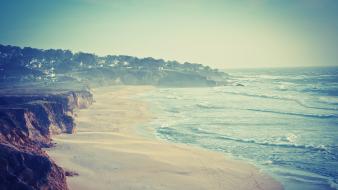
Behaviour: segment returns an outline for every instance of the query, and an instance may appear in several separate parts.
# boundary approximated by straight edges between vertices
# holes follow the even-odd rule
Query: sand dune
[[[146,103],[129,97],[152,89],[151,87],[107,87],[94,90],[95,103],[88,109],[80,110],[77,114],[77,133],[70,135],[58,135],[54,139],[58,146],[48,150],[48,154],[61,166],[68,170],[77,172],[80,176],[68,177],[67,181],[70,188],[74,190],[93,189],[108,189],[121,190],[128,189],[137,190],[154,189],[159,190],[168,189],[189,190],[208,189],[212,190],[221,189],[246,189],[250,190],[267,189],[279,190],[283,188],[276,181],[261,173],[255,167],[242,162],[229,159],[221,154],[185,145],[171,143],[143,137],[136,132],[135,127],[141,124],[146,124],[154,115],[149,112]]]

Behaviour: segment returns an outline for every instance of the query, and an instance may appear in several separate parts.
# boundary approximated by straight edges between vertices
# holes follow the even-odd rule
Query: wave
[[[233,92],[225,91],[221,91],[222,93],[234,95],[248,96],[251,97],[265,98],[274,99],[283,99],[281,100],[286,99],[278,96],[265,95],[261,94],[253,94],[242,92]]]
[[[296,170],[291,169],[285,170],[286,169],[278,171],[279,170],[272,170],[274,173],[281,177],[285,179],[292,180],[294,180],[298,182],[303,183],[310,184],[308,183],[314,184],[314,185],[323,187],[324,186],[322,185],[327,186],[333,189],[338,189],[338,185],[334,178],[316,173],[308,172],[310,171]]]
[[[168,108],[170,109],[165,109],[165,111],[173,113],[180,113],[180,111],[176,108]]]
[[[288,89],[287,85],[283,84],[281,84],[278,86],[278,90],[283,91],[287,91]]]
[[[284,136],[282,136],[276,137],[276,140],[284,142],[294,143],[298,137],[298,136],[292,133],[290,133]]]
[[[271,113],[285,115],[297,116],[304,117],[317,118],[321,119],[338,118],[338,115],[331,114],[327,115],[315,114],[307,114],[297,113],[289,112],[285,112],[270,110],[254,109],[253,109],[250,108],[245,110],[252,111],[268,113]]]
[[[234,95],[238,95],[251,97],[262,98],[270,99],[281,100],[290,101],[294,102],[303,107],[312,109],[327,110],[331,111],[335,111],[338,109],[336,108],[330,108],[318,107],[312,106],[305,104],[299,100],[291,98],[278,96],[269,95],[259,94],[253,94],[241,92],[234,92],[222,91],[222,93]]]
[[[219,135],[219,134],[207,131],[200,128],[190,128],[190,130],[198,133],[202,133],[210,136],[213,138],[217,138],[217,139],[234,141],[242,143],[250,143],[258,145],[270,146],[279,147],[291,148],[310,149],[316,151],[328,151],[328,148],[324,145],[305,145],[293,143],[295,138],[298,138],[293,134],[289,134],[284,137],[280,138],[281,143],[271,142],[265,141],[260,141],[253,139],[247,139],[239,138],[223,135]],[[291,142],[289,143],[282,143],[283,142]]]
[[[331,188],[338,190],[338,183],[334,181],[336,180],[333,179],[329,179],[328,182]]]
[[[305,149],[309,149],[315,151],[326,151],[328,150],[326,146],[324,145],[314,146],[316,145],[303,145],[299,144],[283,143],[277,143],[267,142],[262,142],[252,139],[245,139],[237,138],[226,136],[219,136],[218,139],[229,140],[238,142],[243,143],[250,143],[258,145],[268,146],[279,147],[292,148]]]
[[[168,95],[164,97],[167,99],[182,99],[180,97],[173,95]]]
[[[317,78],[319,76],[303,75],[271,75],[267,74],[251,75],[246,74],[242,73],[243,74],[231,74],[230,76],[234,78],[245,79],[255,79],[272,80],[301,80]]]
[[[261,122],[257,123],[259,122],[239,122],[233,121],[235,122],[208,122],[207,125],[212,125],[229,126],[272,126],[281,125],[285,125],[288,123],[286,122],[273,122],[267,123]]]
[[[329,97],[321,96],[323,97],[319,97],[319,101],[323,103],[333,104],[334,105],[338,105],[338,97]]]
[[[227,107],[221,106],[217,106],[213,105],[203,104],[200,103],[195,105],[198,107],[204,109],[223,109]]]
[[[257,78],[265,79],[269,79],[274,80],[283,79],[287,77],[285,76],[271,75],[258,75]]]

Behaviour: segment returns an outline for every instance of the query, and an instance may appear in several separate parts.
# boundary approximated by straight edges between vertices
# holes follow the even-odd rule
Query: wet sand
[[[130,97],[137,94],[151,90],[154,87],[142,86],[127,86],[123,87],[109,87],[94,89],[94,95],[95,103],[87,109],[79,110],[75,119],[77,124],[77,133],[69,135],[63,134],[53,138],[57,146],[48,150],[48,154],[55,160],[57,164],[67,170],[77,172],[79,176],[68,177],[67,182],[70,190],[105,189],[123,190],[127,189],[136,190],[167,190],[171,189],[180,190],[200,190],[234,189],[239,190],[243,189],[252,190],[278,190],[283,188],[280,184],[251,165],[244,162],[227,158],[222,154],[186,145],[169,143],[164,141],[144,137],[136,132],[135,127],[145,124],[157,115],[150,112],[146,103]]]

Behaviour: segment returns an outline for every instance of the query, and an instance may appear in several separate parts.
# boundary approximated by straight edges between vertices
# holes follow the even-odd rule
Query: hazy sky
[[[142,57],[151,57],[206,64],[217,68],[244,67],[316,66],[333,65],[338,66],[338,0],[203,0],[108,0],[0,0],[0,43],[8,45],[28,46],[40,48],[59,48],[77,51],[93,52],[99,55],[114,54],[132,55]]]

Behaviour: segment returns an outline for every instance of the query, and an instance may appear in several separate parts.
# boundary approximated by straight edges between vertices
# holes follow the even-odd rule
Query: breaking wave
[[[317,109],[322,110],[337,110],[337,108],[321,107],[317,107],[308,105],[304,103],[299,100],[287,97],[278,96],[274,95],[254,94],[253,94],[242,92],[236,92],[222,91],[222,93],[234,95],[248,96],[249,97],[264,98],[269,99],[282,100],[294,102],[301,106],[305,108]],[[328,101],[327,101],[324,103],[333,103]],[[324,100],[321,101],[324,102]]]
[[[296,116],[305,117],[316,118],[323,119],[334,118],[338,118],[338,115],[330,114],[326,115],[322,114],[309,114],[297,113],[289,112],[285,112],[270,110],[257,109],[253,109],[249,108],[250,109],[246,109],[246,110],[258,112],[271,113],[276,114],[287,115]]]
[[[289,148],[293,148],[308,149],[315,151],[326,151],[329,149],[324,145],[311,145],[299,144],[293,143],[295,138],[297,138],[296,135],[292,134],[287,135],[282,137],[278,137],[278,142],[261,141],[254,139],[246,139],[240,138],[224,135],[219,135],[219,134],[204,130],[200,128],[191,128],[192,131],[208,135],[213,138],[217,138],[217,139],[234,141],[242,143],[252,143],[257,145],[272,146]],[[171,128],[168,128],[168,130],[173,131],[171,130],[175,130]],[[290,143],[285,143],[285,142],[289,142]],[[161,131],[164,132],[166,131]]]

